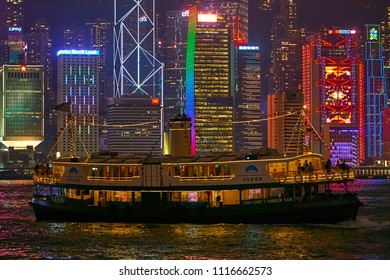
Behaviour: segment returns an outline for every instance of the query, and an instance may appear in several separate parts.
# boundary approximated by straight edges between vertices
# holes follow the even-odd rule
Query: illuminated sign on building
[[[329,34],[335,34],[348,35],[352,35],[356,34],[356,30],[347,30],[341,29],[339,30],[329,30]]]
[[[22,28],[20,27],[9,27],[8,31],[9,30],[11,32],[21,32],[22,30]]]
[[[152,105],[159,105],[160,103],[160,99],[156,97],[153,97],[151,100]]]
[[[182,17],[189,17],[189,10],[185,10],[187,11],[183,11],[181,14]]]
[[[198,14],[198,22],[217,22],[217,14]]]
[[[64,55],[99,55],[100,53],[100,51],[98,50],[60,50],[57,52],[57,56]]]
[[[259,50],[259,47],[258,46],[239,46],[239,50],[257,50],[255,51]]]
[[[381,40],[380,35],[380,25],[374,24],[366,24],[365,27],[365,39],[368,41],[379,41]]]
[[[369,38],[371,40],[378,40],[378,30],[374,28],[373,27],[370,31]]]

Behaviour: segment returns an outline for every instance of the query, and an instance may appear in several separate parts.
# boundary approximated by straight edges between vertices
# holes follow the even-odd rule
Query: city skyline
[[[65,4],[57,2],[46,3],[41,0],[21,1],[14,5],[9,3],[0,15],[6,16],[8,38],[1,38],[8,46],[10,64],[30,63],[30,56],[25,55],[29,49],[28,44],[39,41],[35,39],[25,43],[23,36],[31,35],[42,18],[47,19],[47,23],[39,25],[42,32],[52,33],[53,43],[50,52],[55,52],[61,49],[99,48],[103,43],[108,51],[111,45],[115,60],[110,69],[115,69],[113,74],[100,72],[102,79],[99,84],[109,83],[113,79],[115,84],[98,93],[102,100],[134,94],[140,90],[151,98],[161,97],[161,109],[165,108],[165,92],[172,100],[172,113],[177,114],[185,105],[187,115],[193,120],[191,140],[195,154],[195,146],[201,152],[211,151],[233,151],[231,125],[236,107],[242,85],[237,74],[237,45],[246,43],[258,46],[259,60],[259,73],[252,76],[251,81],[260,80],[259,91],[255,96],[260,98],[261,114],[269,117],[266,96],[270,94],[287,94],[295,91],[297,95],[303,94],[306,100],[326,78],[322,72],[329,68],[319,68],[321,74],[315,73],[309,83],[305,85],[307,71],[302,73],[301,64],[302,45],[309,40],[311,46],[335,30],[334,34],[338,38],[350,31],[357,40],[343,45],[344,40],[336,43],[327,54],[321,52],[321,46],[310,55],[312,63],[318,64],[318,59],[350,57],[350,47],[356,48],[356,58],[359,63],[364,59],[360,41],[366,24],[385,24],[385,1],[346,1],[339,3],[330,0],[326,8],[318,1],[311,2],[286,0],[274,1],[273,11],[262,11],[258,5],[262,1],[232,0],[155,1],[142,1],[142,11],[132,14],[131,4],[137,2],[128,0],[71,1]],[[167,13],[172,11],[180,17],[195,2],[199,3],[197,11],[201,13],[218,13],[213,21],[203,21],[195,17],[194,11],[188,13],[196,24],[187,26],[183,20],[183,28],[188,30],[188,36],[184,35],[184,40],[172,42],[178,33],[175,25],[169,30]],[[352,66],[352,76],[344,80],[345,92],[349,93],[352,84],[352,99],[364,100],[361,86],[365,81],[356,79],[355,74],[363,73]],[[322,133],[322,124],[327,123],[352,123],[359,119],[360,135],[364,133],[364,118],[353,114],[351,118],[322,117],[316,129],[321,134],[320,139],[327,139]],[[334,88],[321,84],[321,103],[306,104],[312,114],[317,115],[319,109],[331,106],[323,100],[325,89],[329,89],[328,95],[339,100],[338,86]],[[155,61],[160,65],[167,64],[169,58],[172,66],[164,71],[171,70],[172,76],[167,80],[162,76],[157,80],[151,79],[146,70],[147,61],[152,61],[150,73],[155,73]],[[177,69],[186,69],[184,84],[186,94],[181,105],[174,104],[182,85],[176,83]],[[237,36],[241,31],[236,25],[236,14],[243,20],[244,41],[237,41]],[[99,42],[101,32],[112,25],[118,25],[104,42]],[[186,51],[186,62],[180,66],[175,59],[181,57],[176,45],[182,45]],[[151,81],[150,85],[157,88],[150,91],[140,89],[149,84],[141,79],[144,75]],[[141,51],[135,49],[141,44],[133,44],[134,37],[145,43]],[[122,39],[122,26],[131,35],[128,39]],[[223,125],[210,125],[220,117],[224,119]],[[307,136],[306,145],[316,152],[318,148],[308,145],[312,138]],[[226,145],[220,149],[213,143],[218,140]],[[106,123],[106,115],[101,113],[99,123]],[[387,38],[385,34],[384,53],[388,53]],[[40,51],[37,47],[30,55],[35,58]],[[43,64],[47,57],[38,59],[34,64]],[[387,93],[379,88],[371,94]],[[55,84],[52,90],[58,92],[59,84]],[[362,142],[359,146],[360,154],[365,147]],[[333,65],[343,65],[341,61],[333,61]],[[60,79],[54,72],[51,80]],[[163,90],[170,80],[172,87]],[[146,11],[150,8],[153,15],[149,16]],[[143,63],[140,54],[145,55],[146,59]],[[109,36],[114,37],[114,43],[110,41]],[[226,134],[221,132],[226,125]],[[37,16],[37,9],[43,12]],[[117,24],[118,17],[123,24]],[[167,131],[161,129],[161,136]],[[360,157],[358,162],[363,162],[364,158]],[[130,83],[134,83],[134,88],[129,87]],[[219,131],[218,138],[213,132]],[[168,54],[169,47],[174,51]],[[334,142],[332,137],[326,141]],[[287,106],[283,111],[292,109]],[[164,121],[162,110],[161,121]]]

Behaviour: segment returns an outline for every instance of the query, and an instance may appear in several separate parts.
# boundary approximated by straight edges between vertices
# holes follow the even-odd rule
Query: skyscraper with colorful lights
[[[366,159],[380,159],[383,154],[383,110],[388,107],[388,98],[386,90],[386,78],[384,72],[384,61],[382,53],[382,47],[380,25],[378,24],[366,24],[365,27],[365,72],[366,88],[365,92],[366,96],[365,101],[366,108],[365,117],[365,130],[366,142],[365,147],[366,155]]]
[[[311,151],[324,154],[325,158],[330,158],[333,164],[345,160],[348,164],[356,165],[364,161],[365,151],[364,131],[365,127],[364,110],[365,99],[364,92],[364,65],[362,61],[362,53],[359,40],[358,31],[351,29],[339,29],[335,30],[324,30],[323,34],[314,34],[308,38],[307,42],[303,48],[303,83],[304,105],[306,109],[307,127],[308,134],[306,140]]]
[[[198,12],[196,4],[189,9],[189,23],[187,47],[186,78],[186,115],[192,119],[192,130],[191,153],[225,152],[233,150],[233,133],[232,129],[233,113],[231,86],[230,81],[232,81],[231,64],[231,54],[233,45],[229,32],[228,23],[224,17],[216,14]]]
[[[73,140],[75,140],[75,156],[84,158],[95,152],[99,152],[99,135],[98,131],[99,125],[98,120],[99,110],[99,73],[99,50],[60,50],[57,53],[57,105],[69,104],[69,108],[58,112],[57,121],[57,136],[58,140],[57,149],[58,156],[65,157],[71,155]],[[72,138],[69,123],[69,117],[73,120],[74,127],[76,132]]]

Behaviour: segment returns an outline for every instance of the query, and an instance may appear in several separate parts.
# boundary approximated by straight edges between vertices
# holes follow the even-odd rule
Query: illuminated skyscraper
[[[0,141],[8,148],[12,147],[16,149],[25,149],[29,146],[35,147],[44,140],[44,117],[43,113],[44,95],[44,73],[43,66],[33,65],[27,65],[21,66],[17,65],[5,65],[0,68]]]
[[[302,48],[304,33],[298,26],[297,21],[297,15],[296,0],[279,0],[277,7],[279,7],[280,11],[278,15],[274,17],[271,32],[271,41],[272,45],[271,56],[271,64],[269,84],[270,92],[279,93],[294,91],[298,90],[302,82],[301,66]]]
[[[307,119],[309,123],[307,141],[311,151],[324,154],[325,158],[331,158],[333,165],[338,161],[346,160],[349,164],[356,165],[364,161],[365,154],[364,119],[365,98],[364,93],[364,66],[362,62],[362,54],[357,30],[339,30],[325,30],[323,35],[318,34],[311,36],[303,49],[303,85],[304,103],[306,107]]]
[[[259,9],[264,11],[268,11],[272,10],[274,4],[274,0],[259,0]]]
[[[263,124],[261,120],[263,117],[261,107],[261,77],[260,54],[258,46],[243,45],[238,47],[237,58],[237,90],[234,101],[235,114],[234,135],[235,151],[249,151],[263,148],[263,134],[262,130]]]
[[[52,85],[53,81],[53,64],[52,53],[53,45],[50,33],[50,28],[45,19],[37,19],[34,25],[31,29],[29,33],[26,34],[27,50],[27,56],[28,64],[35,65],[43,65],[45,73],[45,79],[44,83],[45,87],[45,105],[44,109],[45,117],[45,143],[41,147],[48,151],[50,150],[50,146],[54,143],[56,132],[56,124],[55,113],[53,109],[53,104],[56,104],[56,94],[53,89]]]
[[[73,141],[69,129],[66,125],[69,121],[69,116],[73,119],[75,130],[78,132],[74,134],[76,156],[84,158],[95,152],[99,152],[98,114],[99,94],[98,82],[99,50],[59,50],[57,54],[57,104],[60,105],[65,103],[70,104],[69,109],[70,115],[67,113],[68,109],[58,112],[57,123],[57,135],[58,139],[57,152],[59,152],[61,157],[67,156],[71,155]]]
[[[381,39],[383,43],[383,50],[384,62],[386,66],[390,66],[390,6],[388,6],[386,12],[385,18],[382,24],[382,28],[383,34],[382,33]]]
[[[305,141],[305,119],[301,113],[303,105],[303,96],[302,91],[298,90],[293,92],[267,94],[268,116],[268,145],[267,147],[275,149],[281,154],[302,154],[305,150],[304,139]]]
[[[188,24],[189,10],[182,10],[180,11],[169,11],[166,15],[166,21],[164,41],[162,43],[164,46],[164,60],[165,64],[164,73],[165,82],[164,93],[165,132],[169,127],[169,123],[170,119],[184,114],[185,106],[186,67],[187,36],[188,30]]]
[[[186,115],[192,119],[192,130],[191,153],[225,152],[233,150],[233,141],[232,125],[233,116],[231,78],[231,55],[233,45],[230,37],[228,25],[224,17],[216,14],[203,13],[198,13],[196,4],[189,9],[189,26],[187,47],[186,78]]]
[[[246,44],[248,41],[248,0],[199,0],[199,10],[205,13],[211,12],[217,14],[224,16],[225,19],[230,27],[231,35],[236,44]]]
[[[134,106],[140,106],[137,111],[142,115],[129,115],[132,119],[128,119],[128,123],[133,123],[146,118],[151,122],[155,122],[155,111],[150,111],[150,105],[154,105],[158,102],[160,123],[142,128],[152,136],[159,132],[160,137],[158,141],[153,137],[145,137],[144,142],[144,151],[162,152],[163,118],[163,64],[156,59],[155,24],[155,0],[140,0],[136,1],[116,0],[114,2],[114,98],[120,98],[135,99]],[[116,123],[109,123],[109,150],[116,147],[110,147],[110,138],[113,134],[118,136],[119,132],[113,133]],[[140,95],[149,100],[142,110],[142,103],[137,103]],[[134,147],[131,142],[127,142],[128,148],[128,153],[132,153]],[[123,143],[128,139],[128,135],[123,135]],[[130,103],[123,102],[123,106]],[[132,106],[128,108],[131,110]]]
[[[23,0],[6,0],[5,6],[6,12],[5,11],[6,19],[6,23],[7,39],[9,50],[9,63],[11,64],[26,63],[25,50],[26,45],[25,44],[23,34],[24,15],[23,10]]]
[[[65,28],[64,27],[63,34],[63,48],[66,49],[81,49],[85,48],[85,37],[84,30],[80,29],[73,25]]]
[[[365,130],[366,142],[365,147],[366,155],[366,159],[379,159],[383,156],[383,151],[382,147],[383,143],[383,110],[388,107],[388,98],[386,90],[386,80],[384,72],[384,60],[382,54],[382,46],[380,30],[380,25],[368,24],[365,27],[365,67],[366,93],[365,103],[366,107],[365,118]]]
[[[109,97],[113,97],[112,87],[113,59],[113,40],[112,23],[105,19],[99,18],[94,21],[86,24],[87,29],[85,38],[86,44],[89,49],[94,49],[100,51],[99,62],[99,75],[100,79],[99,83],[100,97],[100,113],[105,115],[106,107],[107,101]]]

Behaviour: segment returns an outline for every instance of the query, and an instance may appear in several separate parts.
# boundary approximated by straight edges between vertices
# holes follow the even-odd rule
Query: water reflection
[[[33,187],[31,182],[5,183],[0,181],[0,259],[390,259],[390,210],[390,195],[388,182],[372,182],[371,186],[355,181],[361,198],[365,203],[360,212],[357,221],[340,223],[335,225],[236,225],[225,224],[207,225],[185,224],[162,225],[158,224],[94,223],[60,223],[36,221],[29,203]]]

